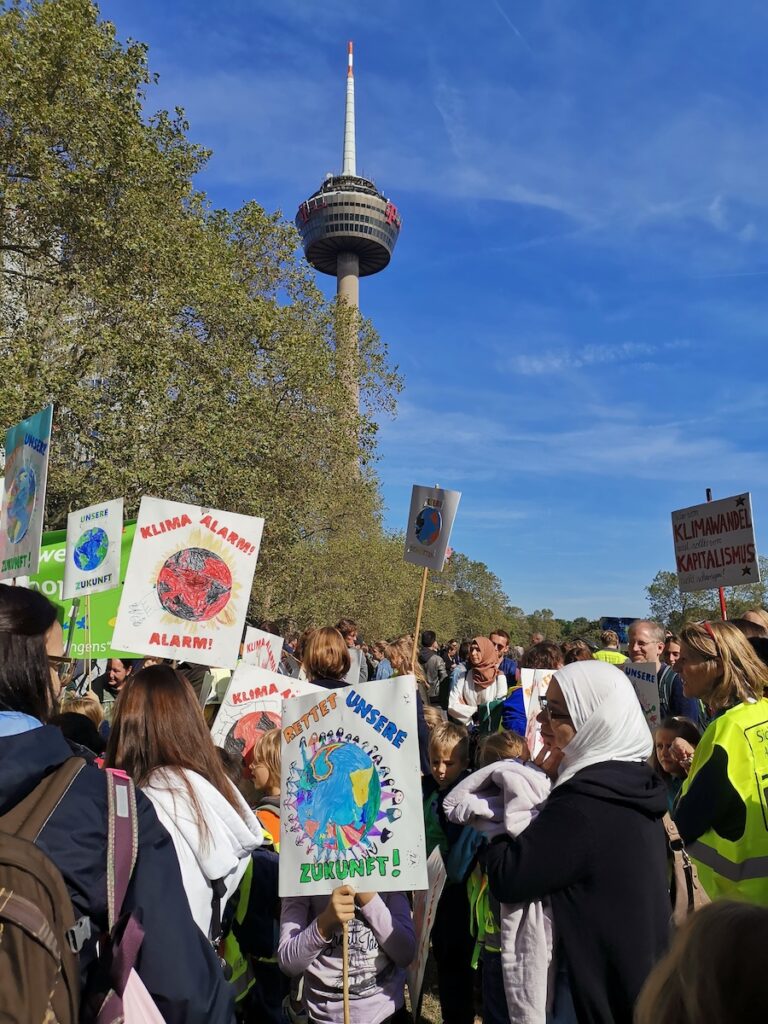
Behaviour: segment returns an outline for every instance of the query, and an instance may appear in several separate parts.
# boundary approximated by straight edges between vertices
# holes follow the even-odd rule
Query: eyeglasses
[[[550,701],[544,696],[539,696],[539,704],[542,711],[547,715],[550,720],[570,720],[570,714],[561,712],[552,711],[550,707]]]
[[[58,676],[62,686],[67,686],[73,679],[75,675],[76,663],[76,659],[58,656],[48,655],[48,659],[50,667]]]
[[[505,649],[506,645],[507,644],[501,643],[502,644],[496,643],[493,644],[497,651],[502,651]]]

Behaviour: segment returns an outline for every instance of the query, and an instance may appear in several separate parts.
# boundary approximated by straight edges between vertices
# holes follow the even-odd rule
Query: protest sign
[[[627,676],[635,691],[651,732],[661,724],[660,700],[656,662],[644,662],[638,663],[626,662],[621,666]]]
[[[32,574],[38,567],[43,525],[52,422],[53,406],[49,405],[45,409],[6,430],[5,445],[5,489],[0,517],[0,579]]]
[[[460,498],[462,493],[439,488],[414,485],[413,489],[406,533],[405,552],[404,557],[407,562],[435,571],[442,571],[444,565],[451,532]]]
[[[681,593],[760,582],[760,571],[754,533],[750,492],[672,512],[672,523],[678,583]]]
[[[326,894],[341,884],[350,884],[358,890],[384,892],[427,888],[427,878],[416,713],[416,685],[414,676],[398,676],[389,680],[344,687],[285,701],[282,710],[280,896]]]
[[[537,718],[541,710],[539,698],[546,695],[547,689],[555,672],[553,669],[524,669],[520,669],[523,694],[523,700],[527,716],[526,739],[532,759],[536,757],[543,747],[541,736],[541,728]]]
[[[135,537],[112,642],[142,654],[191,661],[209,666],[235,668],[264,524],[262,519],[144,496],[141,501]]]
[[[235,669],[211,730],[211,735],[215,744],[242,757],[249,767],[254,745],[267,730],[281,727],[281,700],[313,692],[323,692],[321,687],[248,664],[240,661]]]
[[[280,663],[284,638],[253,627],[247,626],[243,645],[242,662],[275,672]]]
[[[112,589],[120,585],[120,563],[123,521],[123,498],[118,498],[69,513],[67,523],[65,564],[62,596],[66,599],[85,596]]]
[[[66,533],[62,530],[44,533],[38,571],[29,578],[29,588],[38,589],[62,609],[61,619],[64,632],[64,641],[69,655],[75,658],[89,658],[96,659],[125,656],[133,657],[131,652],[113,648],[112,639],[122,587],[94,594],[90,600],[90,621],[86,614],[85,603],[82,599],[68,600],[63,598],[63,584],[66,556]],[[124,580],[135,530],[135,523],[126,523],[122,533],[120,564],[120,579]]]
[[[407,982],[412,1013],[415,1021],[419,1019],[419,1010],[424,976],[429,950],[430,938],[434,923],[437,906],[447,880],[447,874],[439,847],[435,847],[427,861],[427,872],[428,886],[426,890],[415,892],[413,902],[413,920],[416,939],[416,953],[407,971]]]

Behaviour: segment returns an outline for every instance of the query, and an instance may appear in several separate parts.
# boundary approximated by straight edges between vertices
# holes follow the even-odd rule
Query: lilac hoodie
[[[376,894],[367,905],[357,909],[355,919],[349,923],[349,969],[350,1015],[352,1024],[380,1024],[403,1006],[406,969],[415,954],[415,935],[408,900],[402,892]],[[320,933],[316,919],[329,902],[329,896],[289,897],[282,900],[281,923],[277,956],[280,969],[289,976],[304,975],[304,1000],[311,1021],[320,1024],[338,1024],[343,1021],[341,931],[328,943]]]

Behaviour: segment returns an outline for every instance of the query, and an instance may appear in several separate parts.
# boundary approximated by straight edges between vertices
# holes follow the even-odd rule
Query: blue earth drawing
[[[298,777],[296,808],[300,826],[318,849],[346,851],[361,843],[376,822],[381,804],[381,784],[375,767],[369,756],[353,743],[333,742],[321,747],[305,764]]]
[[[425,507],[419,513],[416,519],[415,525],[416,531],[416,538],[422,545],[427,546],[433,545],[438,539],[440,535],[442,524],[442,518],[441,513],[437,509],[430,507]]]
[[[23,465],[16,472],[8,488],[6,532],[11,543],[16,544],[22,541],[28,531],[34,510],[37,487],[36,475],[33,467],[29,465]]]
[[[109,541],[107,533],[98,526],[87,530],[81,535],[74,547],[73,558],[76,567],[82,571],[92,571],[101,566],[107,555],[109,547]]]

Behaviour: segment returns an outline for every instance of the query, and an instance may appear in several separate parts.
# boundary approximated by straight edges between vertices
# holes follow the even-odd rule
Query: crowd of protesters
[[[506,630],[440,644],[434,632],[366,647],[350,617],[287,639],[279,671],[330,689],[415,675],[427,855],[439,847],[448,874],[431,934],[441,1018],[447,1024],[574,1024],[703,1024],[764,1019],[765,981],[753,962],[768,931],[768,704],[764,698],[768,614],[758,609],[738,621],[688,624],[673,636],[652,620],[632,623],[624,652],[615,633],[603,632],[598,645],[579,638],[560,644],[538,634],[525,649],[512,647]],[[83,1003],[98,989],[103,939],[113,926],[105,860],[113,821],[111,769],[135,784],[135,863],[121,913],[139,921],[142,938],[135,971],[163,1020],[174,1022],[342,1022],[343,1016],[342,928],[356,951],[349,964],[350,1020],[359,1024],[406,1021],[405,976],[416,950],[411,894],[337,887],[330,896],[277,898],[280,845],[280,732],[275,729],[259,738],[248,764],[213,745],[209,730],[229,674],[194,665],[112,658],[97,675],[65,658],[56,608],[38,592],[0,584],[0,830],[9,834],[46,785],[70,765],[68,784],[32,839],[62,875],[78,925],[77,970]],[[651,664],[658,688],[657,726],[653,731],[622,665]],[[56,999],[55,993],[31,995],[18,985],[0,997],[3,1020],[55,1019],[9,1012],[8,1000]],[[538,669],[545,686],[526,707],[524,669]]]

